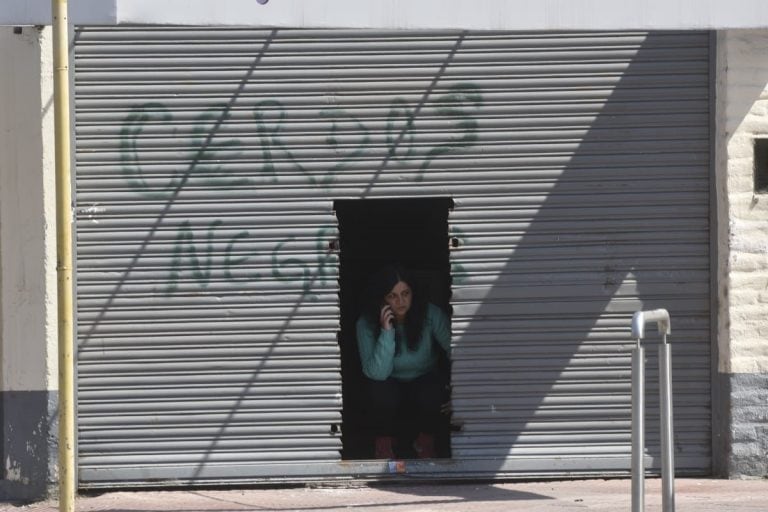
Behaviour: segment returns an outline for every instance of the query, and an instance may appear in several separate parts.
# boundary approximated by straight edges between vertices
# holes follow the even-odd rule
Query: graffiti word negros
[[[265,258],[257,251],[240,250],[239,245],[247,246],[252,240],[252,234],[245,229],[231,236],[220,236],[218,230],[225,224],[219,219],[207,223],[204,236],[196,236],[194,226],[188,221],[183,222],[177,232],[172,251],[169,276],[164,291],[165,295],[170,295],[179,290],[181,282],[193,283],[198,289],[206,289],[214,280],[231,283],[239,283],[269,278],[281,281],[300,283],[297,293],[314,297],[311,293],[314,288],[327,285],[330,278],[335,278],[335,266],[337,259],[335,252],[329,248],[328,240],[333,238],[336,229],[325,227],[311,232],[308,238],[316,240],[310,250],[296,251],[287,246],[298,238],[291,235],[282,239],[269,251],[268,261],[269,270],[263,273],[255,272],[238,275],[238,269],[255,267],[254,260]],[[223,254],[217,249],[219,240],[224,240],[225,248]]]

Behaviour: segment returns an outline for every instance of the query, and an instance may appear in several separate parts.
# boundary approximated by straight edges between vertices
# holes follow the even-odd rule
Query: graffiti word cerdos
[[[318,153],[307,156],[301,141],[290,143],[291,138],[285,135],[285,127],[290,120],[286,106],[275,100],[260,101],[250,112],[249,121],[233,120],[230,105],[215,105],[195,116],[186,135],[173,130],[173,145],[185,148],[182,153],[168,158],[156,141],[162,132],[167,137],[168,126],[188,126],[161,103],[144,103],[133,108],[122,124],[120,135],[121,170],[127,185],[144,197],[156,199],[171,198],[191,180],[195,186],[240,186],[279,183],[282,175],[302,175],[312,187],[330,187],[338,175],[356,160],[381,158],[380,172],[390,165],[403,166],[409,161],[418,162],[412,179],[419,182],[435,159],[471,146],[477,141],[478,122],[475,116],[484,102],[479,90],[474,84],[457,84],[422,108],[411,107],[403,99],[396,99],[388,106],[384,131],[385,150],[382,155],[381,143],[372,142],[371,130],[365,122],[345,109],[335,108],[319,110],[320,129],[312,128],[313,133],[321,133]],[[329,155],[320,162],[325,168],[317,169],[316,154]],[[226,134],[250,134],[249,142]],[[417,114],[430,124],[420,129]],[[247,158],[242,158],[245,151],[250,151]]]

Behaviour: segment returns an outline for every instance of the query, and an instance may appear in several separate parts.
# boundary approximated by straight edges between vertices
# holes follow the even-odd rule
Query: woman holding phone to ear
[[[450,355],[450,321],[441,309],[425,300],[413,279],[405,269],[397,266],[387,266],[374,275],[368,288],[365,308],[356,325],[357,339],[363,372],[368,382],[368,403],[375,430],[375,458],[394,459],[394,446],[396,442],[396,415],[407,405],[420,432],[413,445],[418,458],[431,458],[435,456],[434,436],[440,421],[443,386],[437,371],[437,364],[440,349]]]

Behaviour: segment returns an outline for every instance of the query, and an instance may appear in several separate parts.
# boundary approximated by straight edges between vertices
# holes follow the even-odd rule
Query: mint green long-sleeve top
[[[438,350],[432,341],[433,337],[444,351],[450,356],[450,323],[448,318],[440,308],[432,304],[428,304],[424,325],[419,343],[414,351],[408,349],[403,326],[396,325],[393,329],[382,329],[377,337],[375,336],[376,326],[363,317],[359,318],[356,326],[358,347],[363,371],[366,376],[374,380],[382,381],[392,377],[403,380],[411,380],[427,373],[435,367],[438,356]],[[400,350],[396,352],[396,343],[400,343]]]

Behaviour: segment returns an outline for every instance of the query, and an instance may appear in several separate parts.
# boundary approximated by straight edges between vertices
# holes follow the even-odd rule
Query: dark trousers
[[[405,430],[434,434],[439,426],[441,417],[440,408],[444,398],[443,388],[438,372],[434,370],[413,380],[399,380],[391,377],[383,381],[368,380],[369,397],[368,410],[374,436],[398,436]]]

